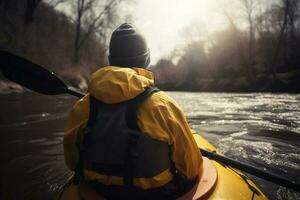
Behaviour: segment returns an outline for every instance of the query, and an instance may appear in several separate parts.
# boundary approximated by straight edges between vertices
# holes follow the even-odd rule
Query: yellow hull
[[[249,200],[253,199],[258,200],[263,200],[267,198],[257,186],[249,179],[247,179],[247,182],[259,192],[259,196],[255,194],[252,199],[253,192],[248,185],[244,180],[239,174],[242,174],[242,173],[237,170],[232,171],[232,169],[219,164],[218,162],[212,161],[216,168],[217,169],[218,179],[214,189],[208,199],[211,200],[230,200]],[[200,147],[210,151],[217,151],[217,149],[209,143],[209,142],[199,135],[193,135],[197,143],[198,147]]]
[[[215,168],[217,178],[215,183],[206,195],[199,198],[199,195],[197,195],[201,189],[201,187],[196,187],[196,191],[192,192],[192,195],[187,195],[179,199],[181,200],[203,199],[216,200],[249,200],[253,199],[258,200],[263,200],[268,199],[262,192],[251,180],[246,178],[246,176],[242,177],[244,175],[239,171],[222,165],[217,162],[213,161],[211,163]],[[78,191],[78,187],[71,184],[71,179],[66,185],[61,193],[57,199],[63,200],[67,200],[72,199],[72,200],[81,199],[79,193],[84,193],[85,199],[95,199],[104,200],[104,198],[97,196],[95,192],[86,187],[82,187],[80,192]],[[211,151],[217,151],[217,149],[209,143],[209,142],[199,135],[195,134],[194,137],[199,147]]]

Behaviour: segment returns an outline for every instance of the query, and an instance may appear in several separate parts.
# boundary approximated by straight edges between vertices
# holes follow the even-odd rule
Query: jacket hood
[[[110,104],[118,103],[129,100],[135,97],[144,91],[148,87],[152,86],[154,83],[154,78],[152,73],[144,69],[140,68],[127,68],[112,66],[108,66],[98,70],[92,74],[88,87],[89,93],[97,99],[105,103]]]

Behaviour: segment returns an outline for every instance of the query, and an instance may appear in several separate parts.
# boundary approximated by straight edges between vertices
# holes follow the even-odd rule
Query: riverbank
[[[239,93],[248,92],[263,92],[286,93],[300,93],[300,70],[296,70],[292,72],[278,73],[275,75],[258,74],[250,79],[246,77],[226,78],[199,78],[192,81],[192,80],[180,82],[163,82],[159,80],[156,80],[156,84],[161,90],[170,91],[178,91],[201,92],[235,92]],[[83,91],[87,91],[88,80],[89,74],[77,68],[75,71],[66,70],[59,73],[60,77],[64,80],[70,85]],[[13,82],[6,80],[0,80],[0,94],[13,93],[20,93],[26,91],[23,87]]]
[[[21,86],[13,82],[5,80],[0,80],[0,94],[15,93],[20,93],[24,92],[24,88]]]
[[[158,79],[158,87],[163,90],[172,91],[180,91],[203,92],[264,92],[287,93],[300,93],[300,70],[296,70],[292,72],[282,73],[278,73],[274,75],[259,74],[253,77],[249,78],[244,76],[233,78],[200,78],[193,80],[188,80],[181,82],[169,82],[161,83]]]

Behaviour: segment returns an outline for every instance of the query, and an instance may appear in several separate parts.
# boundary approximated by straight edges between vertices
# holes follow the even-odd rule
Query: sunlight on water
[[[206,138],[226,155],[232,158],[263,168],[268,168],[274,173],[278,174],[295,181],[300,182],[300,102],[300,95],[278,94],[265,94],[261,93],[245,94],[215,93],[197,93],[175,92],[168,93],[181,105],[193,129]],[[283,197],[288,197],[288,199],[300,199],[299,195],[291,190],[283,190],[279,187],[270,183],[266,183],[262,180],[258,180],[267,195],[272,199],[286,199]]]
[[[227,156],[253,165],[293,180],[300,182],[300,101],[300,95],[276,94],[263,94],[259,93],[249,94],[207,93],[168,92],[182,107],[192,128],[207,139]],[[50,97],[29,93],[3,96],[0,101],[3,106],[0,127],[5,134],[1,144],[1,177],[4,184],[1,189],[4,199],[42,199],[46,196],[51,199],[61,188],[70,174],[65,165],[63,155],[63,127],[70,108],[76,99],[65,96]],[[252,176],[251,177],[271,199],[300,199],[299,194]]]

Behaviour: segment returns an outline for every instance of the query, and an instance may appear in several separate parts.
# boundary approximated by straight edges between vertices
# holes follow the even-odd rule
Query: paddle
[[[50,72],[44,68],[32,62],[20,57],[8,52],[4,51],[0,51],[0,69],[2,73],[6,78],[19,84],[29,89],[39,93],[50,95],[64,94],[67,93],[73,95],[77,97],[82,97],[84,94],[69,86],[68,86],[53,73],[55,72]]]
[[[25,59],[5,51],[0,51],[0,69],[4,76],[9,79],[27,88],[40,93],[50,95],[62,94],[67,93],[77,97],[82,97],[85,95],[75,89],[68,86],[62,81],[52,72],[50,72],[42,67]],[[261,178],[275,183],[282,186],[293,189],[296,191],[300,192],[300,184],[295,183],[277,175],[275,175],[247,164],[240,162],[234,160],[218,154],[214,152],[211,152],[200,148],[202,155],[207,157],[220,163],[224,165],[229,166]]]
[[[206,150],[199,148],[201,149],[199,149],[202,155],[218,162],[226,166],[230,166],[231,167],[250,174],[277,184],[285,187],[290,188],[298,192],[300,192],[300,184],[298,184],[292,181],[286,179],[282,177],[268,172],[260,169],[256,167],[228,158],[215,152],[206,151]]]

